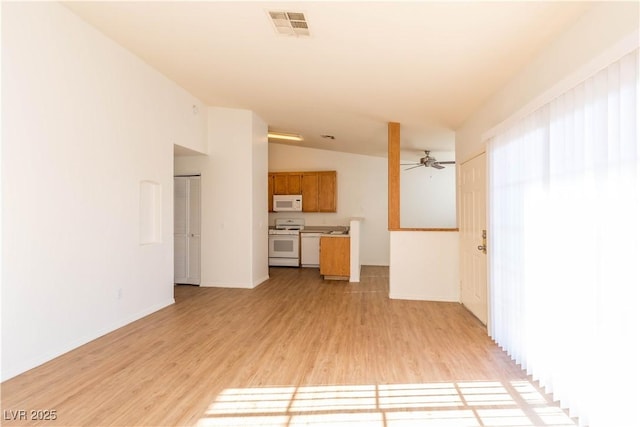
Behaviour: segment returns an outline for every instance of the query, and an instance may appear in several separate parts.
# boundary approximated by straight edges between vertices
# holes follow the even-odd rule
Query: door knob
[[[486,239],[487,235],[486,230],[482,230],[482,244],[478,246],[477,247],[478,250],[483,252],[485,255],[487,252],[487,244]]]

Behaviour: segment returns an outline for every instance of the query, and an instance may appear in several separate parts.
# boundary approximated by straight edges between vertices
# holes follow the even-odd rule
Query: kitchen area
[[[269,172],[269,208],[270,226],[268,231],[269,253],[269,267],[316,268],[325,280],[344,280],[352,282],[360,282],[360,225],[363,218],[349,218],[348,223],[332,224],[318,224],[327,219],[318,217],[320,212],[330,213],[336,211],[337,201],[337,176],[335,171],[312,172]]]

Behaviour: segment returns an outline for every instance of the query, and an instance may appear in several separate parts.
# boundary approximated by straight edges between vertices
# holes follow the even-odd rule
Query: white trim
[[[389,299],[400,300],[428,301],[435,302],[441,302],[460,303],[460,301],[453,296],[446,297],[440,296],[435,296],[427,294],[415,294],[389,293]]]
[[[263,278],[255,279],[253,282],[253,288],[254,288],[266,282],[270,278],[268,274],[267,275],[262,277]]]
[[[200,287],[224,288],[233,289],[253,289],[256,287],[251,283],[246,283],[244,282],[240,283],[236,283],[212,281],[202,281],[201,279]]]
[[[636,30],[619,41],[607,49],[602,53],[587,63],[527,104],[522,108],[498,124],[482,134],[482,141],[486,142],[490,139],[501,133],[515,122],[531,114],[557,97],[578,85],[598,72],[629,53],[640,47],[640,30]]]
[[[489,145],[486,140],[484,144],[485,152],[483,153],[485,156],[485,224],[485,229],[487,232],[486,243],[486,290],[487,294],[486,305],[487,311],[486,326],[488,335],[491,336],[488,331],[492,331],[493,326],[492,317],[493,312],[492,301],[492,289],[491,285],[492,281],[490,265],[492,253],[492,241],[491,243],[492,236],[489,232],[490,214],[490,204],[491,198],[489,197],[490,185],[490,164]]]

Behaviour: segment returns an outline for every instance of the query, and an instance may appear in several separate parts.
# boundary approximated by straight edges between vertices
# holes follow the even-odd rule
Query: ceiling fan
[[[419,163],[400,164],[406,166],[413,166],[403,170],[408,170],[423,166],[426,167],[432,167],[438,169],[443,169],[445,164],[455,164],[455,161],[444,161],[438,162],[434,157],[430,156],[430,151],[425,149],[425,157],[420,158]]]

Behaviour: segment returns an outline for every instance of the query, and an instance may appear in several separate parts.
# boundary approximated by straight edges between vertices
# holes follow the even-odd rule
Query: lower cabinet
[[[349,280],[350,270],[350,237],[346,236],[338,237],[321,236],[320,241],[320,274],[326,277],[325,279]]]

